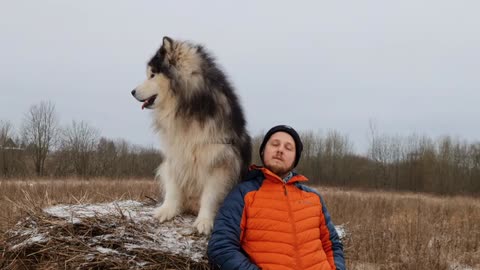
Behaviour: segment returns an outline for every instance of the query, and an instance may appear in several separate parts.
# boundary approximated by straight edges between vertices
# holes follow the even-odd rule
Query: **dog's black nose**
[[[135,96],[136,90],[135,89],[131,91],[131,93],[134,97]]]

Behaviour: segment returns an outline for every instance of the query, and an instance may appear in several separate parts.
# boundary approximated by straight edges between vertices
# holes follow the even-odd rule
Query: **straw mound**
[[[153,206],[134,201],[117,201],[112,203],[102,204],[59,205],[41,210],[31,211],[29,217],[21,221],[13,228],[6,232],[3,254],[0,263],[0,269],[209,269],[206,255],[207,237],[196,234],[192,224],[195,217],[187,215],[177,217],[171,221],[160,224],[152,217]]]

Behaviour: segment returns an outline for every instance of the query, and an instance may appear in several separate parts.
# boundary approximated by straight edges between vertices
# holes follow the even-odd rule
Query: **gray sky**
[[[158,139],[150,127],[151,117],[131,95],[130,91],[145,79],[145,64],[159,46],[164,35],[204,44],[215,56],[232,81],[242,102],[251,134],[255,135],[279,123],[286,123],[300,130],[326,131],[334,129],[348,135],[360,152],[366,148],[369,120],[374,120],[380,132],[394,135],[423,134],[433,137],[451,135],[473,141],[480,138],[480,29],[480,1],[405,0],[400,1],[304,1],[218,1],[24,1],[3,1],[0,11],[0,120],[9,120],[18,128],[30,106],[46,99],[55,103],[62,124],[82,119],[100,130],[102,135],[111,138],[124,138],[135,144],[159,146]]]

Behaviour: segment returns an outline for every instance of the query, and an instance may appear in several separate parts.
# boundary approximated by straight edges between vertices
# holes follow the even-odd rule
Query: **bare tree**
[[[9,153],[8,148],[10,148],[9,142],[12,140],[12,125],[10,122],[1,120],[0,123],[0,170],[1,174],[5,177],[9,174],[9,169],[10,165],[8,161],[10,160],[8,153]]]
[[[117,168],[116,164],[118,164],[117,159],[118,161],[118,155],[116,147],[114,141],[108,139],[102,136],[99,141],[97,147],[96,162],[95,160],[97,170],[96,175],[112,177],[116,176]]]
[[[49,101],[43,101],[38,104],[32,105],[25,116],[21,134],[22,134],[24,141],[31,153],[35,167],[35,171],[38,176],[44,176],[45,162],[48,153],[50,152],[56,141],[58,132],[57,125],[58,127],[58,118],[56,113],[54,104]]]
[[[252,139],[252,164],[254,164],[261,165],[262,163],[259,153],[260,146],[263,140],[263,134],[261,134],[254,136]]]
[[[319,144],[322,140],[318,135],[309,130],[310,131],[301,132],[300,135],[303,145],[302,160],[301,158],[297,170],[308,176],[312,178],[316,176],[317,180],[320,173],[321,167],[319,163],[319,159],[317,157],[318,150]]]
[[[13,128],[12,124],[8,121],[0,120],[0,147],[1,149],[5,148],[7,143],[8,139],[12,137]]]
[[[63,130],[61,138],[61,149],[67,152],[70,160],[66,161],[71,163],[76,174],[83,177],[87,177],[91,171],[91,165],[93,161],[93,156],[96,149],[99,137],[99,131],[93,127],[89,126],[86,122],[82,121],[78,122],[72,120],[72,124]]]

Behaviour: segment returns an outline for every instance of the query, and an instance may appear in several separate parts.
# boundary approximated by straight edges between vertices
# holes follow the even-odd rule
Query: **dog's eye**
[[[150,76],[150,78],[153,78],[155,75],[153,72]]]

